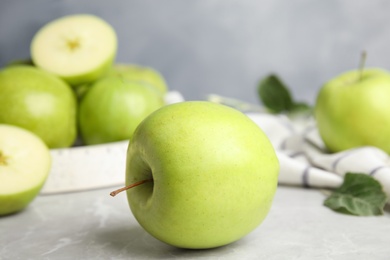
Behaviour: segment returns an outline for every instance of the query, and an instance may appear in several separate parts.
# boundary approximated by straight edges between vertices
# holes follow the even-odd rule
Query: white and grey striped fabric
[[[319,135],[313,118],[309,117],[292,120],[284,115],[274,115],[266,113],[249,112],[251,113],[246,113],[256,124],[260,126],[267,135],[275,148],[280,164],[279,184],[284,185],[298,185],[303,187],[324,188],[335,188],[342,184],[344,174],[348,172],[367,174],[372,176],[381,183],[388,198],[390,198],[390,158],[387,153],[375,147],[363,147],[352,149],[337,153],[327,153],[324,145]]]

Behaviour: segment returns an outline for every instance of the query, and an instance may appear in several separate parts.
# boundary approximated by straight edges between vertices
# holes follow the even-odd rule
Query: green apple
[[[156,88],[163,96],[167,93],[168,89],[167,85],[163,76],[157,71],[153,68],[139,65],[131,64],[115,64],[108,72],[101,77],[111,76],[118,77],[124,80],[133,81],[138,81],[144,84],[147,84]],[[79,85],[73,86],[76,94],[80,101],[93,83],[87,83]]]
[[[156,90],[152,87],[137,81],[129,81],[116,76],[108,76],[100,79],[90,87],[90,88],[85,94],[80,103],[79,112],[79,127],[83,141],[88,145],[118,141],[130,139],[139,123],[152,112],[164,105],[163,96]]]
[[[35,65],[50,72],[62,78],[72,85],[76,85],[94,81],[110,69],[116,56],[117,46],[117,37],[115,31],[107,22],[96,16],[87,14],[77,14],[62,17],[50,22],[41,28],[35,35],[31,43],[31,53],[32,59]]]
[[[162,94],[166,94],[168,88],[165,80],[163,76],[156,70],[150,67],[143,66],[134,64],[115,64],[108,73],[108,75],[117,76],[124,78],[128,80],[140,81],[153,86],[157,88]]]
[[[154,237],[166,243],[177,247],[197,249],[218,247],[238,240],[256,228],[265,218],[270,209],[277,186],[279,164],[272,145],[262,130],[244,114],[230,107],[209,102],[197,101],[188,101],[165,106],[148,116],[139,126],[129,144],[127,156],[126,179],[127,185],[141,181],[147,182],[127,190],[127,196],[130,208],[140,225]]]
[[[42,70],[31,66],[15,65],[6,68],[0,71],[0,123],[16,125],[29,130],[36,134],[46,143],[49,148],[70,147],[75,140],[77,132],[76,109],[76,99],[71,87],[62,80],[48,72]]]
[[[348,71],[336,77],[323,85],[317,97],[315,108],[315,115],[319,132],[325,144],[330,152],[337,152],[356,147],[369,145],[378,147],[390,154],[390,75],[387,71],[380,69],[372,68],[370,69]]]
[[[37,196],[43,185],[49,173],[51,165],[51,156],[48,148],[40,138],[31,132],[22,128],[10,125],[0,124],[0,215],[5,215],[14,213],[23,209]]]

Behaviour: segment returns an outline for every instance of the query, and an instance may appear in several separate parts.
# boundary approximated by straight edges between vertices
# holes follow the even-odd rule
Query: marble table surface
[[[109,196],[110,189],[103,189],[52,195],[42,195],[36,198],[27,209],[17,214],[0,218],[0,259],[141,259],[340,259],[390,259],[390,214],[388,210],[384,216],[374,217],[358,217],[338,214],[321,205],[326,197],[318,190],[279,186],[271,211],[264,222],[256,230],[237,242],[220,248],[205,250],[186,250],[174,248],[159,241],[150,236],[137,224],[128,207],[125,194],[120,194],[114,198]]]

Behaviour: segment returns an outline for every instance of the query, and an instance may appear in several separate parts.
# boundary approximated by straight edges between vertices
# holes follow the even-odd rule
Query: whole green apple
[[[319,132],[327,148],[332,152],[337,152],[356,147],[369,145],[378,147],[390,154],[390,74],[385,70],[371,68],[373,69],[358,70],[350,71],[342,74],[326,83],[321,89],[316,100],[315,111],[315,115]]]
[[[36,134],[46,143],[49,148],[70,147],[74,142],[77,134],[76,117],[76,98],[70,86],[60,79],[50,73],[31,66],[15,65],[6,68],[0,71],[0,123],[16,125],[29,130]]]
[[[163,96],[167,93],[168,87],[163,76],[156,70],[150,67],[143,66],[134,64],[114,64],[107,73],[106,73],[101,77],[115,77],[119,78],[123,80],[131,81],[135,81],[155,87]],[[72,86],[73,87],[77,96],[80,101],[85,94],[93,84],[94,82],[90,83]]]
[[[177,247],[197,249],[218,247],[238,240],[256,228],[264,219],[270,209],[277,185],[279,165],[275,152],[269,140],[260,128],[244,114],[232,108],[210,102],[189,101],[165,106],[148,116],[139,126],[129,144],[127,156],[126,179],[127,185],[141,181],[147,182],[127,190],[127,196],[130,208],[140,225],[154,237],[166,243]]]
[[[162,94],[166,94],[168,88],[164,78],[158,71],[150,67],[143,66],[134,64],[115,64],[111,69],[107,75],[114,76],[118,76],[128,80],[140,81],[146,84],[150,84],[159,90]]]
[[[88,145],[112,142],[130,139],[139,123],[147,116],[154,111],[164,105],[163,96],[156,90],[152,87],[137,81],[129,81],[120,77],[114,76],[108,76],[102,78],[92,85],[82,98],[79,109],[79,127],[83,141]]]
[[[36,66],[48,71],[62,78],[72,85],[77,85],[91,82],[99,78],[111,68],[117,52],[117,38],[115,30],[104,20],[94,15],[88,14],[75,14],[61,17],[50,22],[44,25],[34,36],[31,43],[31,55],[33,62]]]
[[[0,124],[0,215],[5,215],[17,212],[25,208],[37,196],[43,185],[49,173],[51,165],[51,156],[49,150],[40,138],[31,132],[22,128],[10,125]]]

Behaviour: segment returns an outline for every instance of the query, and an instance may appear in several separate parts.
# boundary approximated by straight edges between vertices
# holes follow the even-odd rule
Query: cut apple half
[[[50,151],[41,139],[29,131],[19,127],[4,124],[0,124],[0,216],[14,213],[23,209],[37,196],[43,185],[50,171],[51,165],[51,158]]]
[[[77,85],[93,81],[99,77],[111,67],[116,55],[117,47],[117,36],[112,26],[102,19],[96,16],[88,14],[78,14],[63,17],[50,22],[41,28],[35,35],[31,43],[31,54],[34,64],[39,67],[55,74],[62,78],[72,85]]]

